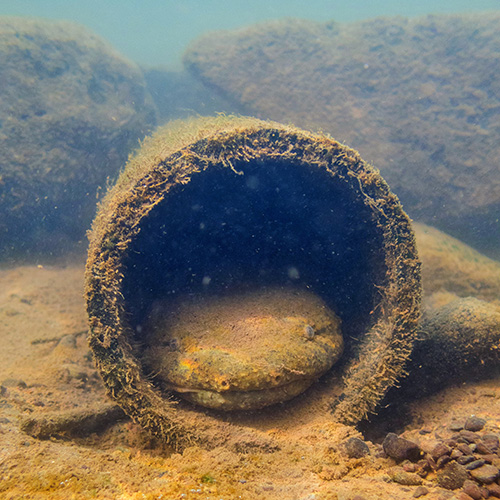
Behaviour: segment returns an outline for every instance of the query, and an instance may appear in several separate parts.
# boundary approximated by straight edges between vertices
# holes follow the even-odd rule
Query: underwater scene
[[[240,0],[132,1],[0,1],[0,499],[235,500],[477,500],[500,497],[500,1],[441,0],[414,2]]]

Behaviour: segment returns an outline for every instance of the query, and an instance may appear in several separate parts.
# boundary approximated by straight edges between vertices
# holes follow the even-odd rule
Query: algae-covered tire
[[[352,150],[327,137],[271,122],[223,116],[170,124],[145,141],[102,203],[92,229],[86,272],[86,297],[90,326],[90,345],[109,393],[138,424],[167,440],[183,443],[196,438],[203,440],[209,429],[222,423],[221,415],[173,400],[170,394],[160,389],[140,361],[145,316],[155,300],[167,295],[216,293],[236,289],[240,286],[303,285],[318,295],[341,319],[346,348],[338,369],[343,379],[340,398],[331,397],[333,419],[354,425],[373,411],[384,394],[404,372],[404,365],[412,349],[419,314],[420,296],[420,268],[410,222],[399,202],[377,171]],[[220,432],[218,442],[227,438]]]

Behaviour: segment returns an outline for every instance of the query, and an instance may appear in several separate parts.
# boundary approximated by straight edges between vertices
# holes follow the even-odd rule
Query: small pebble
[[[493,451],[497,451],[499,449],[500,445],[500,441],[498,436],[494,434],[486,434],[482,436],[482,441],[487,447]]]
[[[452,421],[448,427],[450,431],[456,432],[461,430],[464,428],[463,423],[457,422],[459,421],[454,421],[453,423]]]
[[[482,459],[478,459],[471,462],[470,462],[465,466],[467,470],[473,470],[478,468],[484,465],[485,463],[486,462]]]
[[[490,494],[489,496],[489,491],[483,486],[480,487],[483,497],[485,498],[489,498]]]
[[[383,442],[383,448],[386,454],[397,461],[402,461],[407,459],[413,462],[417,461],[421,457],[422,453],[420,448],[416,443],[400,437],[393,433],[388,433]]]
[[[461,451],[464,455],[470,455],[472,454],[472,450],[469,444],[464,443],[460,443],[457,445],[457,449]]]
[[[481,441],[476,444],[476,449],[475,451],[480,454],[485,455],[492,454],[492,450],[482,441]]]
[[[491,483],[499,476],[500,472],[498,468],[492,465],[487,464],[475,469],[470,471],[471,476],[475,479],[481,483],[487,484]]]
[[[431,454],[432,458],[436,461],[441,457],[444,455],[448,455],[452,452],[451,448],[444,443],[439,443],[432,449]]]
[[[471,455],[463,455],[465,456],[458,457],[456,460],[457,463],[461,465],[465,465],[469,463],[474,461],[476,459]]]
[[[473,415],[466,420],[464,427],[465,430],[476,432],[482,430],[486,424],[486,420],[481,418],[474,415]]]
[[[417,474],[405,471],[402,467],[393,467],[388,470],[388,474],[391,479],[396,483],[403,485],[410,486],[421,485],[423,481],[421,477]]]
[[[500,485],[499,485],[496,483],[492,483],[487,485],[486,484],[486,488],[491,497],[492,496],[493,496],[497,498],[500,498]]]
[[[23,380],[12,378],[7,378],[9,379],[5,379],[2,383],[2,386],[7,387],[16,387],[24,389],[27,388],[27,384]]]
[[[461,465],[455,462],[449,462],[442,470],[437,473],[437,481],[440,486],[444,488],[452,490],[457,489],[462,487],[465,481],[469,478],[467,470]]]
[[[454,460],[464,455],[463,452],[456,448],[451,452],[450,457],[450,458]]]
[[[487,455],[481,455],[481,458],[487,463],[492,464],[498,466],[500,465],[499,459],[498,455],[494,454],[491,454]]]
[[[422,486],[418,486],[413,494],[413,497],[416,498],[427,495],[429,492],[429,491],[426,487]]]
[[[442,455],[436,462],[437,469],[438,468],[443,468],[445,464],[446,464],[451,461],[451,457],[447,455]]]
[[[466,480],[464,483],[463,487],[463,491],[467,494],[474,500],[481,500],[483,497],[480,487],[473,481],[471,480]]]
[[[351,458],[361,458],[369,454],[370,452],[368,445],[361,439],[356,437],[349,438],[344,444],[344,448],[348,457]]]
[[[474,443],[480,439],[478,435],[471,431],[466,429],[465,429],[461,431],[460,430],[459,437],[463,439],[464,439],[469,443]]]
[[[401,465],[406,472],[412,472],[410,473],[416,472],[418,468],[417,464],[407,461],[401,464]]]
[[[453,497],[453,500],[474,500],[468,494],[462,491],[459,491],[456,496]]]

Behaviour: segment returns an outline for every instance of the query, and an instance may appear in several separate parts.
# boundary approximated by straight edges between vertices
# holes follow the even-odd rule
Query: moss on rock
[[[31,251],[56,252],[61,241],[82,239],[94,215],[98,189],[105,187],[108,178],[114,178],[125,161],[129,152],[146,133],[155,120],[155,113],[139,69],[120,55],[106,42],[83,27],[69,22],[9,17],[1,17],[0,22],[0,170],[0,253],[16,256]]]
[[[264,23],[232,31],[220,31],[205,35],[194,41],[184,55],[185,67],[203,82],[253,115],[322,130],[348,143],[375,164],[412,217],[434,225],[486,250],[497,251],[500,226],[498,215],[500,208],[500,127],[498,117],[500,94],[498,71],[500,59],[500,17],[496,12],[456,15],[431,15],[419,18],[388,17],[347,24],[330,21],[322,23],[303,20],[283,20]]]

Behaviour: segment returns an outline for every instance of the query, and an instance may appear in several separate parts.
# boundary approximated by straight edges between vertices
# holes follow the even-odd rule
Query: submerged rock
[[[417,19],[382,18],[349,24],[295,20],[275,21],[233,31],[221,31],[205,35],[192,43],[184,58],[186,68],[202,81],[256,116],[320,129],[353,146],[376,165],[412,216],[437,226],[485,249],[497,250],[498,238],[492,240],[491,234],[500,232],[498,216],[500,204],[500,123],[497,116],[500,106],[498,68],[500,60],[500,16],[494,13],[455,15],[431,15]]]
[[[98,187],[105,187],[106,179],[115,177],[131,151],[155,121],[155,113],[140,70],[120,55],[106,42],[83,27],[69,22],[3,17],[0,21],[0,178],[0,253],[13,254],[30,251],[56,251],[57,241],[82,238],[94,214]]]

